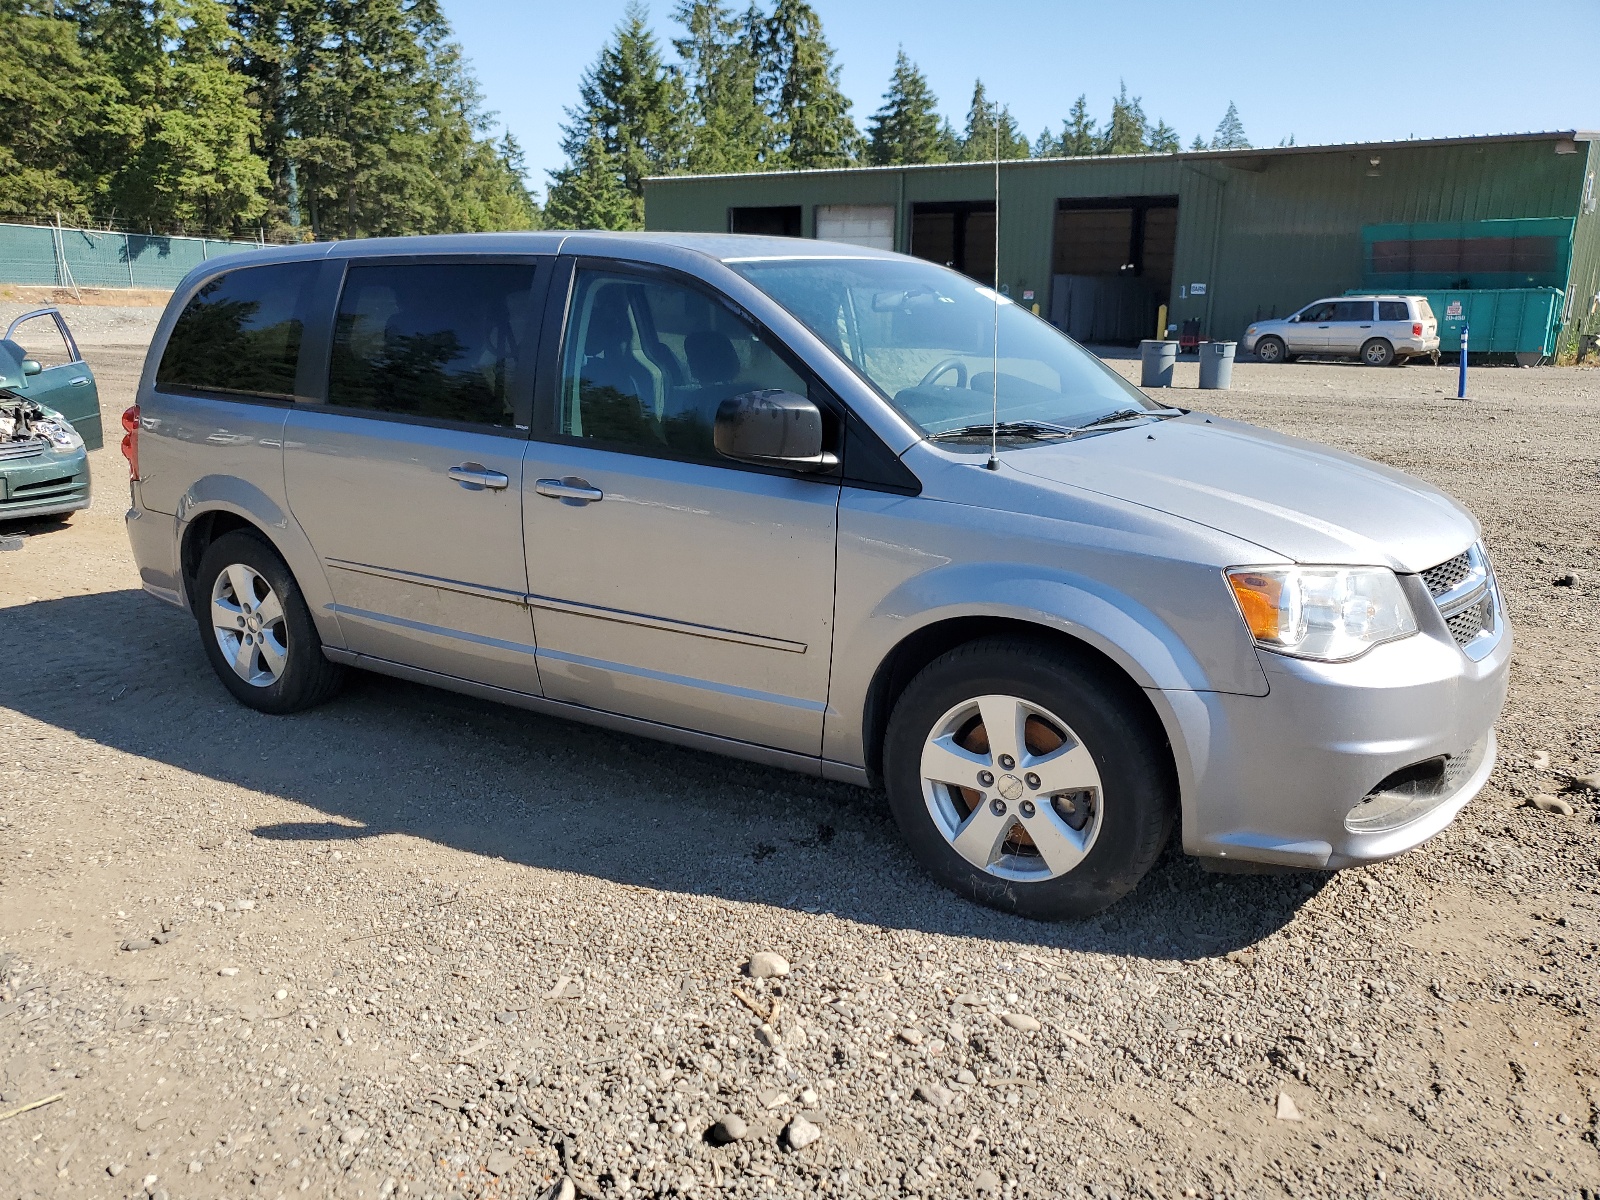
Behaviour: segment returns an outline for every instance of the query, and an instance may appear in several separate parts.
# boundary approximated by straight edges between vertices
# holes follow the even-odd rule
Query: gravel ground
[[[1391,864],[1333,875],[1217,876],[1172,853],[1112,912],[1077,924],[1037,925],[959,903],[919,874],[874,795],[366,676],[315,713],[271,719],[234,705],[209,671],[190,621],[139,593],[120,522],[122,465],[113,447],[96,454],[97,506],[68,523],[34,522],[0,566],[0,1196],[469,1198],[559,1196],[1593,1197],[1600,1177],[1600,1038],[1595,1037],[1599,797],[1579,781],[1600,768],[1599,371],[1477,370],[1472,402],[1456,402],[1450,369],[1240,364],[1234,392],[1204,397],[1210,408],[1361,452],[1444,485],[1481,515],[1520,638],[1497,769],[1483,795],[1434,843]],[[130,395],[143,353],[108,329],[89,343],[111,428]]]

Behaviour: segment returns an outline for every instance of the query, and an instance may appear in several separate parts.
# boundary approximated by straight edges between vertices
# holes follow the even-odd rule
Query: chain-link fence
[[[259,249],[261,243],[132,233],[59,226],[0,223],[0,283],[81,288],[173,288],[192,267],[207,259]]]

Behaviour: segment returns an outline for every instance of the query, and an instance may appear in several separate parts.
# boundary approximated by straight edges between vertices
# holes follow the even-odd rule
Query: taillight
[[[1423,333],[1423,328],[1422,323],[1418,322],[1412,324],[1412,336],[1417,337],[1421,337]]]
[[[137,404],[126,409],[122,415],[121,420],[125,433],[121,443],[121,452],[128,462],[131,479],[139,480],[138,447],[138,433],[140,425],[140,409]]]

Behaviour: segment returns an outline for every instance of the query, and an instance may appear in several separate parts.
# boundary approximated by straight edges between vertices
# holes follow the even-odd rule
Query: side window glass
[[[1379,320],[1387,322],[1394,321],[1407,321],[1411,320],[1406,301],[1378,301]]]
[[[708,295],[693,288],[631,275],[586,269],[577,273],[565,342],[559,416],[561,434],[646,452],[679,454],[726,463],[714,450],[713,431],[717,410],[724,400],[749,391],[781,389],[809,397],[808,386],[755,328]]]
[[[1374,306],[1371,300],[1363,301],[1339,301],[1334,306],[1334,320],[1345,322],[1370,322],[1373,318]]]
[[[1300,318],[1302,322],[1311,323],[1321,323],[1333,320],[1334,305],[1330,303],[1321,303],[1312,306],[1303,312]]]
[[[31,317],[18,323],[11,332],[11,340],[22,348],[25,357],[35,360],[45,369],[65,365],[73,361],[73,355],[53,315],[47,313]]]
[[[532,362],[536,349],[532,264],[356,264],[348,268],[337,315],[331,356],[328,403],[346,408],[499,427],[526,425],[531,405]]]
[[[308,261],[233,270],[205,284],[185,307],[172,330],[157,372],[157,386],[185,388],[286,399],[293,398],[301,343],[317,265]]]

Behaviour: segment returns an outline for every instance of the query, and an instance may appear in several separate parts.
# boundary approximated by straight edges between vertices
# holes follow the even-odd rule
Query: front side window
[[[1302,323],[1321,323],[1333,321],[1336,307],[1333,302],[1320,302],[1309,307],[1300,314],[1299,319]]]
[[[531,405],[531,376],[536,337],[533,285],[535,269],[531,264],[359,264],[349,267],[340,301],[331,356],[328,402],[336,406],[398,415],[500,427],[526,425]]]
[[[645,276],[583,268],[576,274],[566,331],[558,431],[567,436],[646,451],[716,459],[712,430],[722,401],[752,391],[780,389],[808,397],[808,383],[775,352],[768,339],[726,305],[697,289]]]
[[[1379,321],[1407,321],[1411,320],[1406,301],[1378,301]]]
[[[317,267],[313,262],[299,262],[235,269],[204,284],[185,307],[172,330],[157,371],[157,386],[286,399],[294,397],[300,349]]]
[[[925,433],[965,436],[964,430],[981,425],[986,439],[993,408],[1001,422],[1034,422],[1073,427],[1120,410],[1155,410],[1143,394],[1058,330],[967,277],[928,262],[901,258],[809,258],[736,261],[729,264],[800,320]]]

